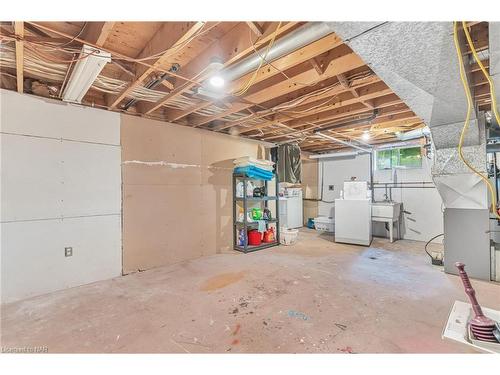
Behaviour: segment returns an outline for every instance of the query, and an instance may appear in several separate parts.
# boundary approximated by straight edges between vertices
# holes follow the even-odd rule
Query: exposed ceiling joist
[[[193,124],[194,127],[198,127],[220,118],[251,107],[255,105],[296,90],[304,85],[311,85],[316,84],[323,80],[359,67],[364,65],[364,62],[355,54],[351,52],[338,58],[335,64],[330,63],[319,80],[316,70],[312,68],[278,83],[244,97],[245,101],[253,104],[241,103],[236,103],[232,109],[223,112],[200,120]],[[220,130],[220,128],[215,128],[215,130]]]
[[[66,51],[50,51],[55,59],[70,60],[71,52],[85,44],[110,52],[115,60],[100,73],[105,82],[114,82],[106,87],[92,86],[83,103],[101,106],[118,112],[125,96],[138,104],[130,108],[130,113],[185,125],[204,127],[209,130],[224,131],[236,126],[235,133],[246,137],[276,141],[298,140],[305,150],[316,151],[333,147],[313,134],[315,130],[334,126],[335,137],[361,137],[363,131],[370,130],[373,143],[394,139],[394,132],[410,130],[422,126],[421,122],[409,108],[376,75],[356,54],[333,33],[290,52],[270,62],[264,61],[260,68],[227,83],[226,89],[230,94],[218,100],[193,95],[194,90],[213,73],[207,69],[213,58],[218,58],[226,69],[257,51],[264,51],[276,30],[278,22],[243,22],[218,22],[206,33],[195,28],[196,22],[26,22],[24,35],[14,42],[17,32],[12,25],[3,23],[1,32],[12,40],[10,47],[11,63],[7,72],[13,76],[16,69],[21,73],[2,86],[12,89],[26,78],[39,79],[28,67],[28,50],[24,51],[24,69],[18,66],[22,59],[17,58],[20,42],[25,48],[49,43],[61,45]],[[478,107],[487,110],[491,105],[488,85],[477,64],[471,64],[475,103]],[[488,49],[488,22],[472,22],[468,24],[477,51]],[[276,41],[304,24],[296,22],[282,22],[276,37]],[[179,51],[171,48],[184,37],[186,47]],[[152,86],[146,84],[157,78],[163,78],[168,73],[169,80],[154,80],[162,84]],[[180,33],[179,25],[188,25],[195,27],[191,33],[189,28]],[[177,72],[168,71],[175,62],[182,68]],[[72,70],[70,64],[66,64],[60,75]],[[488,54],[481,54],[484,58],[483,63],[488,67]],[[58,83],[51,77],[47,77],[48,82]],[[369,119],[372,113],[377,113],[376,119]],[[205,23],[204,31],[212,23]],[[245,92],[238,97],[237,91]]]
[[[143,49],[137,59],[143,59],[150,56],[153,56],[161,52],[160,56],[154,59],[153,67],[138,66],[136,72],[136,77],[119,95],[113,95],[108,98],[108,105],[113,109],[138,86],[142,84],[145,79],[155,70],[154,68],[168,63],[169,57],[183,47],[189,39],[195,36],[205,26],[205,22],[189,22],[185,23],[175,23],[175,26],[165,24],[152,38]]]
[[[327,118],[322,118],[319,114],[323,112],[330,112],[335,109],[346,107],[364,100],[369,100],[392,93],[392,92],[383,82],[379,81],[371,85],[365,87],[364,94],[357,97],[346,98],[339,95],[342,94],[348,93],[351,91],[339,85],[333,92],[329,92],[329,97],[335,99],[318,108],[317,106],[325,102],[325,98],[320,98],[301,105],[293,109],[296,112],[303,112],[302,116],[300,113],[280,114],[274,116],[273,120],[268,120],[266,123],[257,125],[259,127],[265,127],[277,122],[285,123],[289,122],[289,125],[292,127],[310,122],[317,122]]]
[[[334,95],[347,91],[339,86],[333,88],[330,90],[324,90],[324,87],[320,87],[315,91],[307,93],[308,98],[300,101],[300,107],[304,109],[306,105],[330,98]],[[242,129],[240,133],[246,133],[273,125],[277,121],[283,119],[276,115],[272,120],[268,120],[260,124],[255,125],[248,129]],[[357,80],[353,87],[357,88],[381,81],[376,75],[371,75]],[[243,124],[247,121],[238,120],[224,124],[224,128],[227,128]],[[251,119],[257,119],[270,116],[269,115],[273,113],[268,111],[263,111],[263,114],[257,116]],[[299,97],[291,100],[293,102],[302,98]],[[284,121],[290,118],[283,117]],[[293,109],[298,109],[296,105]],[[288,104],[287,102],[279,104]],[[322,93],[318,92],[323,89]]]
[[[251,53],[254,47],[253,41],[248,38],[248,26],[244,23],[240,23],[222,37],[200,53],[198,57],[190,62],[187,66],[183,67],[182,72],[185,77],[200,82],[207,77],[206,69],[211,59],[217,57],[223,60],[225,67]],[[196,85],[192,82],[179,84],[173,91],[160,100],[155,103],[145,103],[142,113],[149,114],[153,112],[175,98],[189,90]],[[267,27],[260,39],[260,43],[267,43],[272,37],[278,24],[277,22],[271,22]],[[298,25],[298,22],[289,22],[281,25],[278,34],[282,35]]]
[[[335,117],[332,116],[328,121],[319,122],[313,126],[309,124],[303,124],[299,127],[295,126],[296,127],[286,126],[290,129],[296,131],[286,135],[292,135],[301,132],[311,131],[322,126],[330,126],[333,124],[338,124],[338,129],[347,129],[357,127],[351,123],[354,120],[360,120],[368,117],[372,115],[373,111],[369,111],[358,103],[356,104],[338,109]],[[402,113],[406,113],[410,111],[408,107],[402,103],[389,106],[377,108],[378,112],[378,119],[386,118],[390,116],[398,115]],[[276,133],[274,129],[272,129],[260,135],[262,137]],[[344,126],[345,123],[349,124]]]
[[[21,39],[16,39],[15,43],[16,55],[16,71],[17,91],[22,94],[24,90],[24,45],[23,39],[24,35],[24,22],[20,21],[15,21],[14,26],[15,36]]]
[[[103,46],[111,33],[116,22],[89,22],[86,26],[83,33],[82,37],[83,39],[95,44],[98,46]]]
[[[363,124],[364,117],[362,117],[354,123],[352,119],[341,121],[332,129],[336,131],[343,130],[347,130],[364,128],[375,131],[395,126],[403,126],[412,125],[416,123],[420,123],[421,121],[412,111],[408,110],[398,114],[379,116],[373,120],[367,121],[366,125]],[[293,131],[289,133],[272,135],[268,136],[266,135],[262,136],[262,139],[272,141],[279,139],[306,133],[311,132],[313,128],[298,130],[288,127]],[[331,126],[331,123],[326,125]]]
[[[260,37],[263,35],[263,31],[261,26],[256,22],[247,21],[246,23],[250,29],[256,36]]]

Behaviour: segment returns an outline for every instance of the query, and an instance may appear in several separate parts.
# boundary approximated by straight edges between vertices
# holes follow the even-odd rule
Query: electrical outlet
[[[72,247],[65,247],[64,250],[65,257],[69,257],[73,255],[73,251]]]
[[[328,189],[329,187],[329,191],[334,191],[334,185],[329,185]]]

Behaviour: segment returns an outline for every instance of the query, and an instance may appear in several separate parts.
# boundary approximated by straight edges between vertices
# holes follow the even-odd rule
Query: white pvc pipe
[[[324,134],[320,132],[319,132],[314,133],[321,136],[324,138],[340,143],[349,147],[351,147],[357,149],[366,153],[370,153],[373,151],[370,149],[366,149],[362,147],[356,145],[356,144],[338,139],[329,135]]]
[[[359,155],[359,152],[358,151],[355,151],[351,152],[338,152],[334,153],[318,154],[310,155],[309,158],[312,159],[316,159],[333,158],[342,157],[355,156]]]

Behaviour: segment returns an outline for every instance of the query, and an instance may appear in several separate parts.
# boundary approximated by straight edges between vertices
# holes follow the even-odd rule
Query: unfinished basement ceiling
[[[84,43],[111,53],[112,61],[105,66],[83,99],[82,104],[157,119],[163,121],[277,143],[297,140],[303,150],[313,152],[331,151],[345,146],[318,136],[313,131],[318,130],[344,140],[361,139],[364,131],[371,131],[368,143],[377,144],[396,140],[395,133],[423,127],[423,122],[331,29],[321,37],[289,51],[283,56],[266,59],[268,52],[302,28],[316,26],[320,23],[293,22],[7,22],[1,25],[1,87],[41,96],[61,98]],[[222,73],[237,66],[246,58],[257,53],[261,56],[259,65],[224,85],[222,96],[214,99],[196,93],[212,73],[210,67],[215,59],[224,65]],[[489,85],[476,65],[471,71],[477,107],[481,110],[490,110]],[[488,22],[470,22],[471,33],[477,49],[488,67]]]

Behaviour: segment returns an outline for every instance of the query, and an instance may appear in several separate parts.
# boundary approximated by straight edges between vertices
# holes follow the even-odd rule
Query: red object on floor
[[[257,246],[261,244],[261,233],[256,230],[252,230],[248,231],[248,244],[253,246]]]
[[[274,228],[270,228],[265,232],[264,233],[263,238],[263,242],[268,243],[274,242],[275,241]]]

